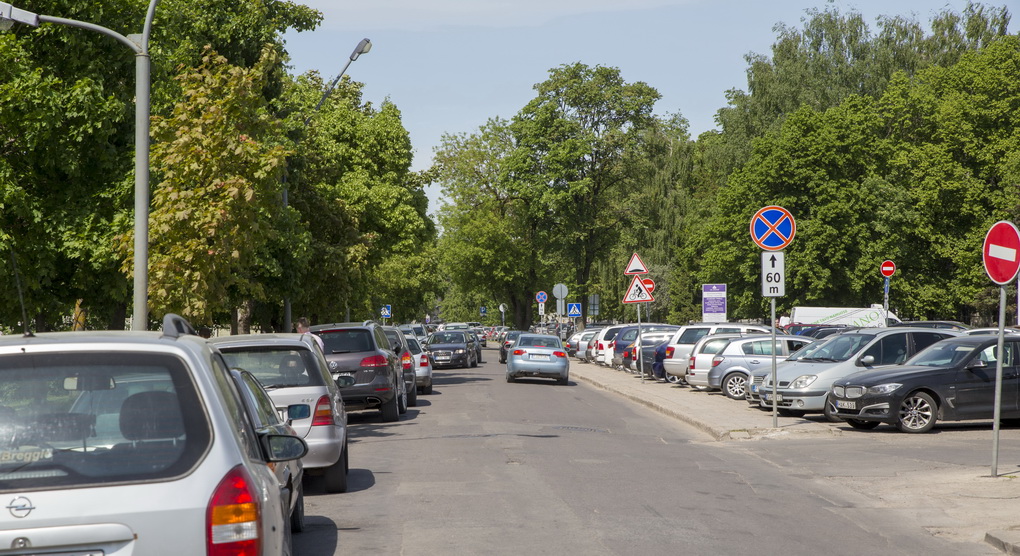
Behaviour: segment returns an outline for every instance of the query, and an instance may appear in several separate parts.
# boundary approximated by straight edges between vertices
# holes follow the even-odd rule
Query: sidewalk
[[[619,395],[688,424],[708,434],[717,441],[750,441],[762,439],[794,438],[803,435],[840,436],[844,433],[839,424],[826,422],[822,417],[796,418],[778,417],[778,427],[773,428],[773,413],[750,406],[746,402],[729,399],[719,391],[707,392],[648,379],[642,381],[638,375],[571,359],[570,378]],[[976,476],[966,473],[943,478],[937,487],[923,495],[948,500],[954,510],[974,521],[982,532],[987,530],[979,525],[993,520],[983,521],[981,516],[991,511],[1000,519],[1002,508],[996,508],[996,501],[1003,502],[1003,480]],[[996,529],[984,533],[984,542],[1006,554],[1020,556],[1020,525]],[[914,489],[909,483],[892,485],[899,489]]]

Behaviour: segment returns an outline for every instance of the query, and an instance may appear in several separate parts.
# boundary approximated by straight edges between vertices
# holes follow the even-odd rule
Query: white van
[[[793,307],[789,319],[789,324],[834,325],[842,325],[861,328],[878,327],[885,327],[891,324],[900,322],[900,320],[893,312],[884,310],[882,305],[874,303],[871,307],[865,308],[827,307]]]
[[[683,326],[673,335],[668,344],[663,362],[666,379],[672,383],[682,383],[688,370],[690,351],[700,338],[711,334],[739,334],[746,335],[750,333],[763,334],[772,334],[772,328],[762,325],[739,323],[698,323]]]

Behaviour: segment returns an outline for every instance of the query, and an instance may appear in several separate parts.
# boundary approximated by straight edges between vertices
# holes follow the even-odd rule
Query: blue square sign
[[[567,303],[567,317],[582,317],[581,307],[581,303]]]

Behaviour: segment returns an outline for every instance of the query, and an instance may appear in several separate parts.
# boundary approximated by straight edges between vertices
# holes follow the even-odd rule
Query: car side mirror
[[[259,438],[262,442],[265,453],[269,462],[278,462],[299,459],[305,456],[309,450],[304,440],[296,436],[275,434],[267,434]]]
[[[980,359],[976,359],[966,366],[968,370],[981,369],[988,367],[988,365],[986,361]]]
[[[866,355],[860,359],[860,363],[865,366],[872,366],[875,362],[875,357],[871,355]]]
[[[351,375],[340,375],[335,377],[335,382],[339,388],[344,388],[352,386],[356,383],[355,377]]]

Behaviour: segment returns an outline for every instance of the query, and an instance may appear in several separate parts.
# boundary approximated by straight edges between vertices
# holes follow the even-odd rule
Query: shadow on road
[[[340,531],[336,523],[327,517],[307,515],[305,519],[305,531],[293,534],[293,554],[307,556],[332,556],[336,553]]]

